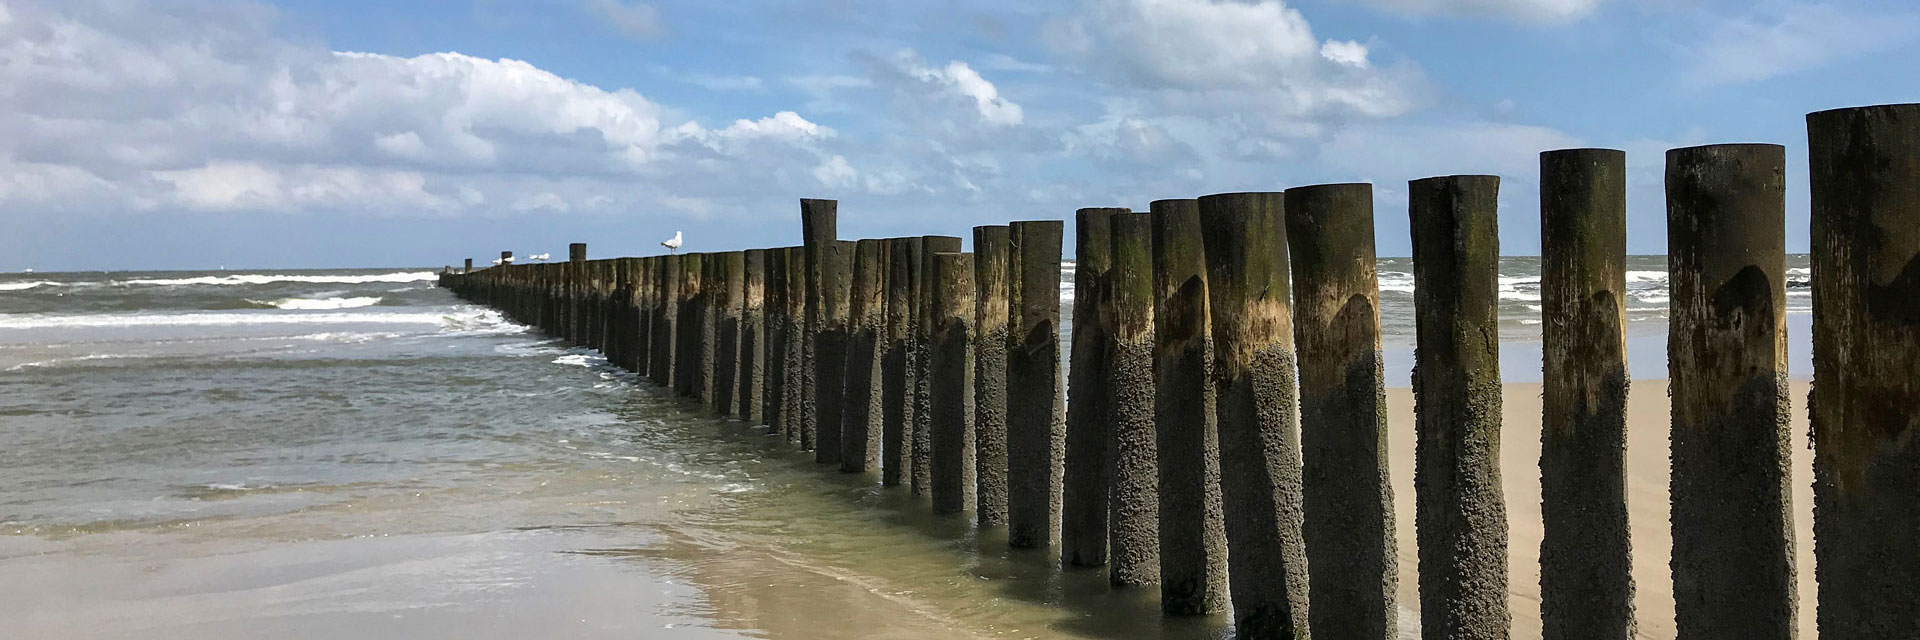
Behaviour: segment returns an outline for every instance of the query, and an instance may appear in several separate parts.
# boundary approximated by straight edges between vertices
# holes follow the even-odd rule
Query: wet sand
[[[838,474],[742,425],[709,422],[686,437],[706,438],[685,461],[748,477],[760,489],[732,495],[701,486],[642,490],[615,465],[562,474],[503,495],[501,487],[468,487],[415,500],[356,501],[352,506],[74,534],[0,536],[0,614],[11,636],[40,638],[405,637],[945,638],[970,637],[1218,638],[1225,635],[1224,618],[1168,619],[1158,616],[1153,590],[1109,591],[1100,571],[1061,571],[1046,554],[1006,551],[1004,537],[975,531],[962,519],[934,516],[901,492],[872,487],[869,477]],[[1630,401],[1629,483],[1640,637],[1673,638],[1666,513],[1666,382],[1635,380]],[[1539,635],[1539,384],[1509,384],[1505,390],[1502,467],[1510,525],[1513,638]],[[1410,390],[1389,389],[1402,607],[1416,607]],[[1802,637],[1812,637],[1810,452],[1805,449],[1804,381],[1793,383],[1795,499]],[[1415,616],[1403,615],[1403,637],[1416,637]]]

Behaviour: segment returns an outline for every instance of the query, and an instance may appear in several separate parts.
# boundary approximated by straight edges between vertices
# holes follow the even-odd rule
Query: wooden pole
[[[1206,260],[1216,386],[1215,413],[1219,438],[1222,494],[1228,547],[1230,592],[1237,638],[1307,638],[1307,562],[1302,527],[1304,517],[1296,414],[1297,404],[1283,193],[1218,193],[1198,200]]]
[[[1498,176],[1452,176],[1414,180],[1408,186],[1414,264],[1417,350],[1414,379],[1416,448],[1415,480],[1422,637],[1499,640],[1509,637],[1507,523],[1499,470],[1502,382],[1499,369],[1499,259],[1497,212]]]
[[[934,317],[929,364],[932,420],[932,510],[937,513],[957,513],[973,507],[975,497],[973,417],[973,360],[970,325],[975,312],[972,291],[972,255],[956,253],[936,254],[930,280]]]
[[[915,406],[913,414],[911,477],[909,483],[912,496],[922,496],[930,494],[932,477],[931,457],[932,453],[931,410],[931,337],[933,320],[932,303],[932,282],[933,256],[938,253],[960,252],[962,244],[960,238],[948,236],[921,236],[920,266],[915,286],[913,381],[915,386]]]
[[[846,356],[844,413],[841,429],[841,471],[851,473],[860,473],[879,468],[883,439],[882,376],[883,342],[886,332],[886,282],[887,240],[863,239],[856,243],[851,274],[849,316],[849,338]]]
[[[1634,589],[1625,486],[1626,399],[1629,383],[1625,353],[1625,153],[1608,149],[1567,149],[1540,154],[1541,180],[1543,367],[1543,416],[1540,459],[1543,531],[1540,574],[1543,635],[1544,640],[1618,639],[1634,636]]]
[[[1314,636],[1361,640],[1393,639],[1397,634],[1397,564],[1393,528],[1393,502],[1386,457],[1387,423],[1380,342],[1371,184],[1339,184],[1290,188],[1285,194],[1285,210],[1294,295],[1295,341],[1298,356],[1305,520],[1302,526],[1309,560],[1309,626]]]
[[[1064,452],[1059,333],[1059,283],[1063,225],[1059,220],[1013,222],[1010,227],[1009,328],[1007,376],[1008,429],[1009,545],[1016,548],[1043,548],[1052,544],[1059,515]]]
[[[1160,200],[1152,203],[1156,300],[1155,411],[1160,478],[1160,547],[1161,600],[1163,612],[1173,615],[1205,615],[1224,611],[1228,604],[1224,518],[1219,485],[1219,455],[1212,380],[1212,344],[1205,254],[1197,200]]]
[[[887,308],[887,340],[883,371],[883,467],[882,482],[884,486],[899,486],[912,478],[914,406],[915,342],[917,319],[914,314],[919,275],[922,240],[918,237],[894,238],[888,243]]]
[[[1006,376],[1008,335],[1010,228],[1004,225],[974,227],[975,305],[975,341],[976,522],[983,527],[1004,526],[1007,521],[1007,395]]]
[[[1065,565],[1091,567],[1105,565],[1108,553],[1107,495],[1111,472],[1106,450],[1111,416],[1111,391],[1107,385],[1114,347],[1108,321],[1100,312],[1106,293],[1108,271],[1111,267],[1111,217],[1130,213],[1126,208],[1084,208],[1076,211],[1075,281],[1069,366],[1061,534],[1062,560]]]
[[[1920,265],[1920,142],[1920,106],[1907,103],[1825,111],[1807,115],[1812,183],[1813,360],[1814,388],[1809,411],[1814,446],[1815,548],[1819,588],[1817,621],[1821,638],[1920,638],[1920,547],[1913,534],[1920,528],[1920,426],[1913,407],[1920,390]]]
[[[1113,586],[1136,587],[1159,582],[1158,463],[1154,392],[1154,278],[1152,214],[1130,213],[1112,218],[1111,295],[1108,299],[1115,345],[1109,383],[1113,396],[1109,459],[1113,461],[1112,484],[1109,490],[1109,581]]]
[[[1793,555],[1786,357],[1784,266],[1785,152],[1779,145],[1716,145],[1669,150],[1666,175],[1671,299],[1668,372],[1671,378],[1670,486],[1676,626],[1682,638],[1794,638],[1797,591]]]
[[[805,324],[802,340],[802,367],[799,407],[800,426],[798,442],[801,450],[815,450],[815,438],[824,408],[818,406],[820,374],[831,366],[823,363],[818,352],[820,333],[827,329],[828,293],[835,284],[832,280],[832,256],[836,252],[837,224],[837,200],[801,199],[804,250]]]

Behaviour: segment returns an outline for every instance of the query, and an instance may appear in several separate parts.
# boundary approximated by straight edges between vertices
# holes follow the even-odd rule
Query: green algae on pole
[[[1394,537],[1392,488],[1388,480],[1386,403],[1380,341],[1371,184],[1332,184],[1292,188],[1285,192],[1285,210],[1294,299],[1294,329],[1299,372],[1305,539],[1309,566],[1309,626],[1313,635],[1324,638],[1371,640],[1397,637],[1397,562]]]
[[[1213,373],[1216,383],[1215,414],[1219,436],[1221,485],[1228,547],[1230,596],[1235,614],[1236,638],[1307,638],[1307,565],[1302,531],[1303,513],[1292,334],[1283,193],[1221,193],[1198,199],[1208,276],[1209,314],[1212,319]]]
[[[657,264],[653,274],[655,285],[653,294],[651,358],[649,362],[650,376],[656,386],[673,388],[677,369],[678,315],[675,308],[680,296],[681,257],[677,255],[657,256]]]
[[[930,382],[932,315],[932,284],[933,256],[938,253],[956,253],[961,251],[962,239],[950,236],[921,236],[920,268],[916,285],[914,365],[915,404],[911,446],[912,457],[910,483],[910,491],[913,496],[927,495],[931,489],[932,474],[931,393]]]
[[[1682,638],[1792,638],[1795,634],[1796,589],[1791,520],[1784,277],[1785,148],[1777,145],[1745,144],[1692,147],[1668,151],[1666,172],[1671,308],[1668,346],[1672,424],[1670,433],[1672,556],[1676,627]]]
[[[1416,537],[1422,637],[1498,640],[1509,637],[1507,521],[1499,469],[1501,393],[1498,340],[1499,260],[1497,229],[1498,176],[1447,176],[1410,181],[1409,210],[1415,283],[1416,342],[1414,378],[1416,455],[1415,464]]]
[[[1211,371],[1212,344],[1207,281],[1207,268],[1197,200],[1189,199],[1152,201],[1154,280],[1157,303],[1155,314],[1155,420],[1158,452],[1161,609],[1171,615],[1208,615],[1226,610],[1228,604],[1224,518],[1219,485],[1219,456]]]
[[[1090,567],[1105,565],[1108,551],[1107,502],[1110,467],[1106,456],[1111,399],[1106,380],[1113,348],[1111,332],[1099,308],[1103,303],[1111,252],[1110,226],[1113,215],[1131,213],[1125,208],[1083,208],[1076,212],[1075,281],[1068,381],[1061,534],[1061,554],[1064,565]]]
[[[1013,222],[1010,226],[1008,355],[1007,360],[1008,533],[1009,545],[1016,548],[1043,548],[1052,544],[1060,508],[1064,423],[1061,419],[1062,400],[1059,334],[1059,286],[1063,222],[1050,220]]]
[[[1629,383],[1625,353],[1625,153],[1609,149],[1566,149],[1540,153],[1541,291],[1543,338],[1543,413],[1540,460],[1543,533],[1540,555],[1541,614],[1544,640],[1615,639],[1634,636],[1634,588],[1625,485],[1626,401]]]
[[[844,405],[841,427],[841,471],[851,473],[865,472],[879,467],[883,436],[882,381],[883,340],[886,334],[886,282],[887,240],[863,239],[856,242],[851,273],[849,305],[849,333],[846,354]]]
[[[1914,533],[1920,526],[1920,424],[1913,407],[1920,393],[1920,234],[1920,104],[1900,104],[1821,111],[1807,116],[1811,179],[1814,391],[1809,407],[1814,453],[1815,549],[1818,584],[1818,629],[1821,638],[1916,638],[1920,630],[1920,546]]]
[[[768,249],[752,249],[744,252],[742,297],[739,320],[739,353],[736,370],[738,382],[738,402],[734,413],[750,424],[764,423],[763,401],[763,389],[765,382],[765,324],[766,266]]]
[[[918,237],[892,238],[888,244],[888,261],[886,314],[887,327],[882,386],[883,424],[882,485],[897,486],[911,478],[914,413],[914,375],[916,322],[915,303],[919,282],[922,239]]]
[[[927,282],[932,291],[933,331],[929,334],[932,456],[931,461],[931,508],[936,513],[957,513],[972,507],[975,499],[973,412],[973,363],[971,325],[974,314],[972,255],[957,253],[941,253],[934,256],[934,267]]]
[[[974,320],[975,380],[976,521],[981,527],[1002,526],[1007,520],[1006,378],[1009,252],[1009,227],[1002,225],[974,226],[974,266],[975,316]]]
[[[802,369],[799,402],[799,423],[798,444],[803,451],[815,449],[815,439],[823,408],[818,405],[820,374],[828,369],[818,356],[819,334],[826,328],[827,298],[832,287],[832,255],[837,251],[837,200],[801,199],[801,208],[804,254],[805,315],[801,355]]]
[[[1107,303],[1115,345],[1109,372],[1112,397],[1108,458],[1113,462],[1109,492],[1109,583],[1115,586],[1134,587],[1154,584],[1159,581],[1158,468],[1155,422],[1154,374],[1154,285],[1152,215],[1145,212],[1115,215],[1111,221],[1112,250]]]

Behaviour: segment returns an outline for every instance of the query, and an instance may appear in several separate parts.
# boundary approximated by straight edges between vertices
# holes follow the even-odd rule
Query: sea
[[[1035,552],[1008,551],[1003,538],[927,512],[898,490],[880,490],[869,478],[824,471],[758,426],[712,415],[606,363],[597,353],[564,345],[436,288],[429,269],[28,273],[0,274],[0,636],[26,638],[390,637],[959,638],[1219,638],[1231,635],[1224,620],[1163,618],[1149,592],[1108,590],[1100,572],[1063,570]],[[1506,258],[1500,266],[1503,373],[1515,382],[1539,379],[1538,259]],[[1628,264],[1630,354],[1635,377],[1664,377],[1665,257],[1635,255]],[[1413,345],[1411,261],[1394,257],[1378,263],[1389,385],[1406,386]],[[1789,314],[1794,373],[1805,376],[1809,298],[1806,255],[1789,256]],[[1071,312],[1073,270],[1068,263],[1062,282],[1063,314]]]

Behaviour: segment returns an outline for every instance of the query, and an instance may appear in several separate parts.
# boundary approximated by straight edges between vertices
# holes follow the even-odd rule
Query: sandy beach
[[[1671,538],[1668,522],[1668,393],[1666,380],[1634,380],[1630,389],[1627,458],[1629,503],[1639,637],[1655,639],[1675,638],[1674,603],[1668,566]],[[1533,383],[1506,384],[1503,399],[1502,475],[1509,523],[1510,601],[1514,638],[1540,638],[1539,552],[1542,535],[1539,476],[1541,385]],[[1399,552],[1399,598],[1403,606],[1417,608],[1417,570],[1412,486],[1414,451],[1411,389],[1389,389],[1392,467]],[[1806,639],[1814,637],[1814,601],[1811,472],[1812,453],[1807,446],[1805,402],[1810,385],[1805,379],[1791,382],[1794,535],[1799,588],[1799,634]]]

